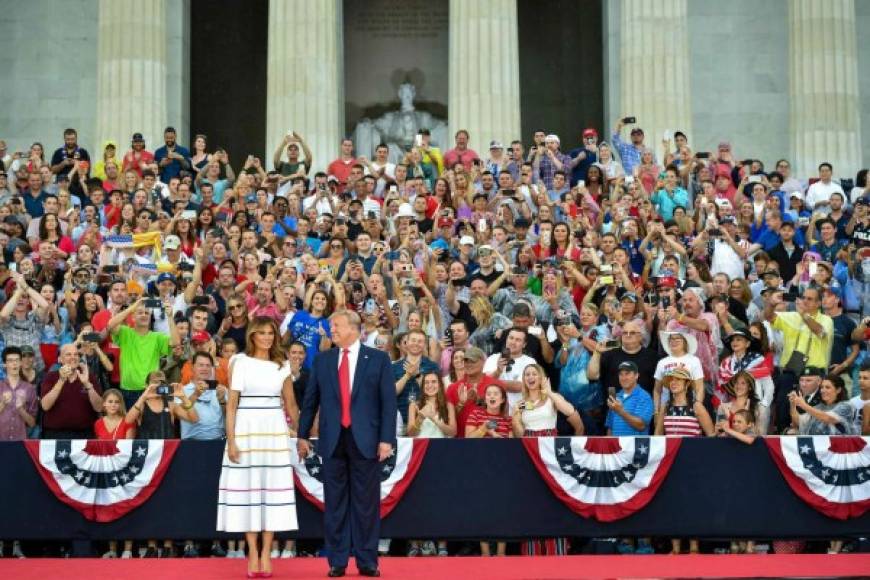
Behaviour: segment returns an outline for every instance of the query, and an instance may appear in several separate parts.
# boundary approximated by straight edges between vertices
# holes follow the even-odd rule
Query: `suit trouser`
[[[380,465],[377,458],[369,459],[364,457],[355,443],[351,430],[342,428],[337,445],[331,457],[324,459],[325,529],[325,540],[330,566],[346,567],[352,549],[358,567],[377,567],[377,551],[380,523]]]

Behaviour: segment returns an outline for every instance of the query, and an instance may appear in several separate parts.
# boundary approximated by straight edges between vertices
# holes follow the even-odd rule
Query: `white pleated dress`
[[[281,393],[284,381],[290,374],[289,362],[280,368],[274,362],[257,359],[240,354],[232,357],[232,389],[241,392],[235,424],[236,443],[241,453],[240,463],[230,463],[225,448],[220,479],[217,521],[217,530],[227,532],[270,531],[298,530],[292,461],[296,454],[291,448],[291,440],[282,404]]]

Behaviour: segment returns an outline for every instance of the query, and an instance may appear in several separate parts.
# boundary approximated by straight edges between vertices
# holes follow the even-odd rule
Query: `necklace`
[[[110,434],[111,440],[115,440],[117,439],[116,435],[119,428],[122,422],[122,419],[118,419],[116,424],[114,428],[110,430],[109,427],[111,419],[107,416],[108,417],[104,417],[103,422]]]

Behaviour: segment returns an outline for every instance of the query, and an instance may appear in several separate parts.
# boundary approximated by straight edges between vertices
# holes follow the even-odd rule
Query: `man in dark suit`
[[[305,394],[298,434],[298,454],[303,459],[310,451],[309,437],[316,412],[320,409],[318,450],[323,459],[325,503],[325,540],[330,567],[328,577],[343,577],[352,548],[361,576],[380,576],[377,560],[377,547],[380,523],[380,463],[392,455],[396,442],[396,388],[390,361],[386,353],[360,344],[360,317],[352,311],[342,311],[329,318],[333,344],[338,347],[316,355]]]

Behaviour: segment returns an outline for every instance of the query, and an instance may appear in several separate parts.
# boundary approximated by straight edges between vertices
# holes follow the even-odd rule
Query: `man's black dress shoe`
[[[345,576],[345,567],[330,567],[327,576],[330,577],[341,577]]]
[[[380,577],[380,572],[378,568],[359,568],[359,573],[361,576],[372,577]]]

